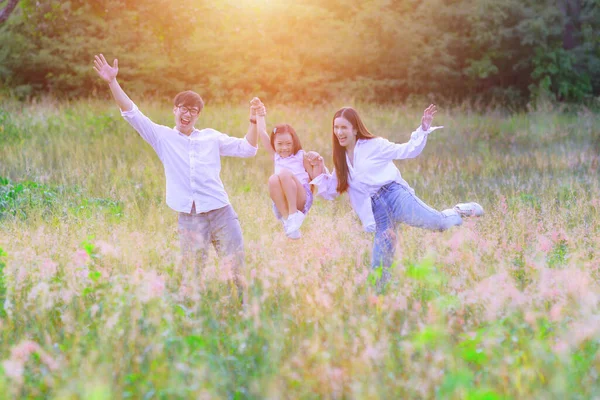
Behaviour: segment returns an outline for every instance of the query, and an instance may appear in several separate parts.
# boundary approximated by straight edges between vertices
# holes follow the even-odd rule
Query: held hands
[[[250,102],[250,107],[251,117],[256,116],[266,116],[266,108],[264,105],[258,97],[254,97]]]
[[[424,112],[421,123],[422,130],[427,131],[431,126],[434,114],[437,112],[437,107],[433,104],[431,104]]]
[[[112,68],[108,63],[103,55],[104,54],[100,54],[95,56],[94,65],[94,69],[102,79],[109,83],[116,79],[118,72],[118,60],[115,58]]]
[[[323,157],[318,153],[314,151],[310,151],[305,153],[304,158],[307,159],[312,166],[316,166],[320,165],[322,166],[324,164]]]
[[[304,157],[306,161],[310,164],[310,167],[306,167],[306,163],[305,166],[311,180],[315,178],[325,172],[326,172],[326,167],[325,169],[323,158],[316,151],[310,151],[305,153]]]

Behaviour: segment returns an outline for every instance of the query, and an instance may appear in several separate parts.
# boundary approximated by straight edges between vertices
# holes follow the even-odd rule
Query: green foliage
[[[458,346],[461,358],[465,361],[473,365],[478,366],[482,366],[486,364],[488,360],[488,357],[483,348],[482,341],[482,334],[477,334],[473,337],[467,336]]]
[[[568,249],[567,240],[561,239],[553,246],[552,250],[548,256],[548,265],[551,267],[559,267],[565,265],[567,260],[568,253]]]
[[[4,270],[6,266],[6,261],[5,261],[7,254],[0,246],[0,317],[5,317],[6,314],[4,310],[4,304],[6,292],[6,288],[5,275]]]
[[[93,213],[100,212],[110,217],[113,222],[123,216],[123,208],[121,203],[110,199],[85,197],[75,189],[75,193],[66,193],[64,188],[50,186],[27,180],[19,182],[14,182],[9,179],[0,176],[0,219],[10,216],[26,218],[29,211],[36,209],[42,211],[43,215],[60,212],[65,209],[59,206],[66,205],[70,213],[80,218],[90,218]]]
[[[512,208],[517,208],[523,205],[528,206],[532,208],[537,212],[541,211],[541,202],[538,196],[534,194],[527,193],[521,192],[517,197],[511,198],[509,203]]]
[[[7,178],[0,177],[0,219],[10,215],[24,217],[28,209],[39,207],[43,209],[48,209],[56,203],[58,192],[45,185],[30,181],[25,181],[17,183],[11,181]]]
[[[524,252],[520,251],[512,261],[513,268],[511,270],[511,275],[522,291],[532,280],[530,275],[526,267],[524,256]]]
[[[107,0],[88,2],[76,0],[64,2],[23,0],[20,7],[0,29],[0,80],[17,96],[23,98],[45,92],[67,97],[109,92],[91,68],[94,54],[103,52],[109,60],[119,58],[120,81],[127,90],[137,94],[159,94],[170,98],[179,91],[192,88],[211,99],[244,99],[256,95],[281,101],[320,102],[346,97],[382,102],[416,95],[459,100],[496,101],[517,105],[545,99],[573,102],[586,101],[600,94],[600,9],[593,0],[569,1],[505,0],[345,1],[307,0],[300,2],[260,2],[228,0],[218,2],[150,0],[139,1]]]
[[[440,290],[445,282],[446,278],[443,273],[438,270],[434,264],[434,260],[428,257],[426,257],[418,263],[409,263],[406,269],[406,276],[412,279],[416,282],[415,289],[416,287],[415,297],[424,303],[440,296]],[[452,299],[448,299],[450,303],[453,303]]]
[[[11,115],[6,111],[0,108],[0,143],[8,143],[17,141],[22,138],[22,133],[15,124],[12,120]]]
[[[443,329],[435,327],[428,326],[414,335],[413,342],[417,348],[422,349],[428,348],[434,346],[446,338],[446,333]]]
[[[438,394],[439,398],[447,398],[453,394],[456,391],[460,389],[469,389],[473,387],[474,374],[470,370],[466,369],[462,369],[454,372],[450,372],[445,375],[444,380],[438,390]]]
[[[578,349],[572,354],[571,359],[572,367],[569,373],[571,378],[570,382],[580,382],[590,375],[591,372],[595,370],[594,364],[594,360],[597,356],[600,345],[597,340],[588,340]],[[574,384],[572,390],[576,390],[577,389]]]
[[[89,236],[86,240],[82,241],[81,246],[91,258],[97,256],[97,251],[95,246],[92,241],[93,241],[94,237],[93,236]]]
[[[592,95],[592,88],[591,79],[588,73],[579,71],[576,67],[576,55],[562,48],[552,49],[544,49],[538,48],[535,52],[535,56],[532,61],[533,67],[532,78],[538,83],[536,87],[533,83],[530,89],[535,96],[550,96],[555,100],[580,101]]]

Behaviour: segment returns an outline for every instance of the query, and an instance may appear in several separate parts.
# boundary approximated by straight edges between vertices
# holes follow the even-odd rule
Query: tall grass
[[[227,274],[214,256],[198,277],[181,266],[175,214],[164,202],[164,173],[154,151],[122,120],[113,104],[90,101],[67,103],[44,102],[26,105],[4,101],[0,108],[0,231],[0,398],[164,398],[437,398],[450,399],[553,398],[588,399],[600,396],[600,309],[600,193],[598,167],[600,116],[584,111],[568,114],[553,109],[522,114],[476,113],[464,107],[440,111],[435,120],[446,128],[431,135],[425,151],[417,159],[397,162],[401,172],[422,199],[439,210],[470,199],[482,203],[487,215],[441,234],[403,226],[397,242],[397,259],[390,288],[378,297],[368,279],[372,236],[363,232],[345,197],[331,203],[317,199],[306,221],[301,241],[288,241],[271,213],[266,181],[273,169],[264,149],[252,159],[224,158],[221,176],[240,219],[245,241],[249,304],[243,310],[232,296]],[[310,108],[269,105],[268,125],[288,121],[299,133],[304,148],[321,152],[331,168],[331,116],[340,104]],[[357,104],[371,132],[401,143],[418,124],[422,110]],[[242,137],[247,127],[247,110],[240,105],[208,105],[197,124]],[[173,125],[169,103],[140,103],[140,108],[158,123]]]

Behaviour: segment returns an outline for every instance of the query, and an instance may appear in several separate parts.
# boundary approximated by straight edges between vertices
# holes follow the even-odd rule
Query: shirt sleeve
[[[414,132],[412,132],[410,140],[408,142],[400,144],[395,143],[383,138],[379,141],[378,156],[388,160],[408,159],[413,158],[419,155],[425,147],[429,133],[442,128],[444,126],[430,127],[428,130],[424,131],[420,125]]]
[[[143,114],[135,104],[133,104],[133,108],[128,111],[121,111],[122,117],[138,132],[140,136],[154,148],[158,153],[158,144],[160,136],[159,136],[157,128],[161,125],[156,124]]]
[[[338,183],[337,176],[335,173],[335,169],[331,174],[328,170],[313,179],[310,184],[318,186],[317,196],[318,195],[327,200],[332,200],[336,198],[339,194],[337,191],[337,185]]]
[[[244,158],[248,157],[252,157],[256,155],[258,147],[255,147],[250,144],[245,137],[243,138],[232,137],[225,134],[221,133],[219,137],[219,147],[220,155],[225,156],[240,157]]]

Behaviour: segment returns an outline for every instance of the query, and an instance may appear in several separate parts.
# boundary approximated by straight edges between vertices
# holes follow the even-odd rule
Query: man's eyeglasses
[[[178,106],[179,110],[181,114],[186,114],[184,113],[189,112],[191,116],[195,116],[199,115],[200,110],[196,108],[189,108],[185,106]]]

